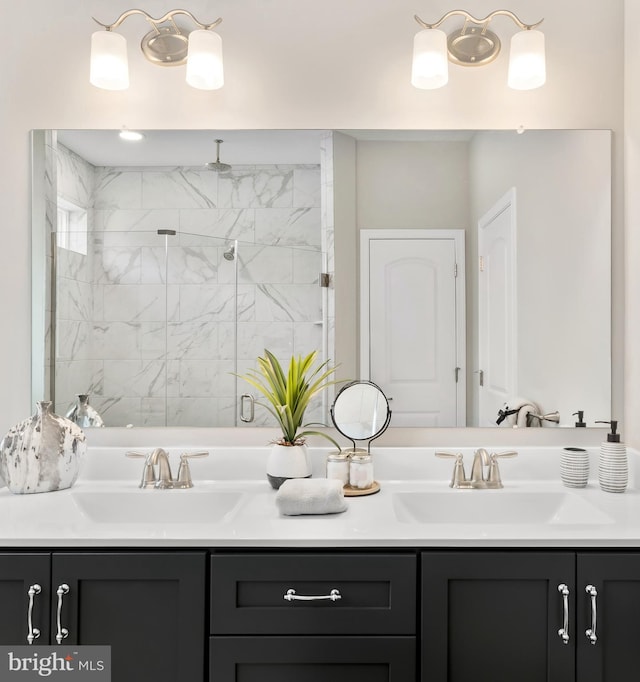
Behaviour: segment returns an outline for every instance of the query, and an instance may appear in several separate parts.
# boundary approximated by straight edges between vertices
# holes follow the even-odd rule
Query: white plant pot
[[[310,478],[312,474],[311,462],[306,445],[287,445],[273,444],[268,456],[266,467],[267,478],[274,489],[278,489],[285,480],[293,478]]]

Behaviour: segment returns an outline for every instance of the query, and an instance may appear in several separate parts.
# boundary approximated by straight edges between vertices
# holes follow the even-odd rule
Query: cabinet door
[[[610,553],[578,554],[577,581],[578,598],[577,605],[577,634],[578,642],[577,673],[580,682],[626,682],[637,677],[640,664],[640,553]],[[594,587],[596,592],[593,596],[587,590],[588,585]],[[588,636],[586,631],[595,629],[594,638]],[[595,606],[595,628],[591,625]]]
[[[64,583],[70,588],[62,599],[61,623],[70,633],[64,641],[70,644],[111,645],[112,679],[118,682],[139,682],[144,679],[159,682],[202,682],[205,675],[204,651],[205,645],[205,586],[206,554],[199,552],[167,552],[131,553],[84,552],[80,553],[57,553],[53,555],[51,589],[54,601],[52,617],[52,641],[56,634],[57,588]]]
[[[557,586],[565,583],[569,589],[568,606],[570,616],[575,600],[574,594],[575,556],[571,553],[541,553],[515,550],[511,552],[427,552],[422,554],[422,677],[425,682],[495,682],[499,680],[517,680],[521,682],[571,682],[575,675],[574,618],[569,618],[569,643],[565,644],[559,635],[564,619],[564,599]]]
[[[311,637],[277,637],[259,636],[255,637],[212,637],[210,645],[210,682],[328,682],[365,682],[413,682],[415,678],[415,637]]]
[[[36,645],[49,645],[49,614],[50,594],[49,587],[50,565],[50,555],[46,553],[0,553],[0,643],[4,645],[15,645],[28,644],[29,624],[29,613],[31,609],[31,622],[33,631],[39,631],[39,635],[32,642]]]

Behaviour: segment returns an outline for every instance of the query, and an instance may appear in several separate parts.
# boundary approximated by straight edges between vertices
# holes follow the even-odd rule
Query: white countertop
[[[597,484],[597,448],[589,448],[592,469],[588,487],[579,490],[562,486],[559,474],[560,447],[519,447],[519,457],[500,461],[503,490],[453,490],[448,485],[453,468],[452,461],[434,458],[434,448],[372,448],[376,474],[382,490],[374,495],[347,499],[347,512],[333,515],[293,517],[280,516],[274,502],[275,494],[263,476],[266,448],[210,447],[210,458],[190,462],[195,487],[188,490],[139,490],[138,485],[143,461],[124,458],[125,448],[91,448],[80,478],[71,489],[50,493],[14,496],[6,488],[0,489],[0,546],[17,548],[98,547],[486,547],[640,547],[640,494],[634,481],[638,453],[629,449],[630,483],[624,494],[604,493]],[[314,476],[322,476],[325,449],[313,448]],[[473,449],[452,447],[447,450],[464,452],[466,468],[470,470]],[[179,453],[190,448],[171,447],[170,452],[174,471]]]

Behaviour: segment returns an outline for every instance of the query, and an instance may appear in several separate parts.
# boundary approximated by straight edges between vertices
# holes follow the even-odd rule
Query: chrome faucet
[[[140,488],[171,489],[184,489],[193,487],[193,483],[188,462],[188,458],[201,458],[209,455],[207,451],[181,454],[177,478],[173,479],[168,454],[163,448],[157,448],[148,454],[132,451],[126,452],[126,456],[132,458],[144,458],[145,462],[141,481],[139,485]]]
[[[466,477],[462,453],[435,452],[436,457],[456,459],[450,487],[461,489],[496,489],[503,488],[497,459],[503,457],[512,457],[517,456],[517,451],[508,451],[489,454],[485,448],[475,450],[470,479]]]

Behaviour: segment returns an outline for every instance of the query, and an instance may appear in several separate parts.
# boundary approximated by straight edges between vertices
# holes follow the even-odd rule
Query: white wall
[[[477,236],[475,227],[482,216],[513,187],[516,191],[517,313],[517,394],[536,402],[544,413],[559,410],[562,424],[571,425],[577,420],[571,414],[582,409],[590,426],[596,420],[607,420],[611,408],[615,419],[622,411],[622,386],[617,384],[613,404],[611,398],[610,328],[611,308],[610,275],[610,232],[611,199],[610,135],[608,131],[530,131],[520,135],[513,133],[479,133],[471,143],[471,202],[472,224],[468,243],[471,253],[471,282],[477,281]],[[477,299],[471,295],[472,318],[477,317]]]
[[[412,17],[417,12],[430,21],[451,9],[450,3],[440,0],[421,6],[410,0],[329,0],[319,3],[308,0],[248,0],[190,1],[187,8],[203,21],[223,16],[219,32],[224,42],[226,87],[217,92],[199,92],[185,86],[182,69],[160,69],[144,62],[134,47],[147,26],[141,18],[131,18],[121,27],[130,44],[131,89],[117,93],[97,90],[88,83],[89,36],[94,29],[92,14],[106,23],[131,6],[128,0],[32,0],[26,4],[0,0],[13,29],[2,40],[3,68],[0,74],[0,144],[3,153],[0,174],[3,246],[0,252],[0,313],[4,324],[0,360],[0,432],[30,411],[29,130],[35,128],[226,128],[516,128],[521,125],[532,128],[610,128],[622,134],[623,106],[623,0],[596,0],[586,12],[582,1],[513,0],[508,7],[529,22],[543,17],[547,43],[548,81],[544,89],[528,92],[510,91],[506,85],[506,54],[488,67],[464,70],[452,67],[449,86],[439,91],[417,91],[409,83],[412,34],[418,29]],[[615,293],[622,301],[622,136],[618,134],[614,155],[615,202],[614,207]],[[497,7],[487,0],[470,0],[464,8],[482,17]],[[175,6],[164,0],[147,0],[144,8],[156,17]],[[495,28],[507,42],[515,28],[504,18],[497,18]],[[622,358],[621,314],[615,321],[614,351]],[[640,398],[640,381],[631,393]]]

